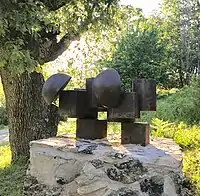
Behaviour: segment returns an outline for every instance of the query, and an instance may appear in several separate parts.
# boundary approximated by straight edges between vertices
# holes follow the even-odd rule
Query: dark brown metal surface
[[[134,121],[135,118],[139,118],[138,102],[137,99],[136,93],[132,92],[124,92],[122,95],[122,100],[118,107],[114,108],[109,108],[108,111],[107,115],[108,121],[116,121],[118,122],[123,121],[130,121],[130,120]]]
[[[121,90],[121,86],[120,77],[117,71],[113,69],[108,69],[104,71],[103,71],[94,79],[93,84],[92,90],[96,98],[98,103],[102,106],[110,108],[118,106],[119,102],[120,102]]]
[[[81,90],[76,89],[78,90],[74,90],[62,91],[60,92],[59,103],[59,110],[61,114],[65,114],[70,118],[87,118],[96,119],[98,115],[97,110],[96,108],[90,108],[89,106],[89,102],[86,90],[81,89]]]
[[[95,78],[90,78],[86,79],[86,89],[88,96],[90,108],[91,107],[97,108],[98,107],[97,100],[94,94],[92,87],[94,79]]]
[[[86,80],[86,89],[88,96],[89,102],[89,106],[92,108],[98,108],[96,109],[100,112],[107,111],[107,108],[106,108],[102,106],[98,103],[93,91],[93,87],[92,89],[94,78],[89,78],[87,79]]]
[[[150,140],[150,127],[149,123],[138,123],[126,122],[122,122],[121,125],[122,132],[121,133],[121,143],[124,144],[139,144],[143,146],[145,146],[149,144]]]
[[[76,126],[76,136],[77,138],[90,139],[92,140],[97,139],[101,139],[107,137],[107,121],[105,120],[86,119],[77,119]]]
[[[60,91],[64,89],[70,80],[71,78],[72,77],[66,74],[64,74],[58,73],[60,74],[55,74],[48,78],[43,86],[42,92],[42,96],[43,96],[45,100],[49,105],[52,104],[53,100],[54,102],[58,96]]]
[[[156,81],[152,79],[138,79],[133,81],[133,91],[137,92],[139,104],[139,109],[142,111],[156,111]]]

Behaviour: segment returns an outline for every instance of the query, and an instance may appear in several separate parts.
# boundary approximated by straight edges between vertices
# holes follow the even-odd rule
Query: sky
[[[121,0],[121,4],[130,4],[136,7],[141,8],[142,8],[143,11],[145,15],[147,15],[151,13],[152,11],[156,9],[156,10],[159,9],[159,3],[163,2],[161,1],[163,0]]]

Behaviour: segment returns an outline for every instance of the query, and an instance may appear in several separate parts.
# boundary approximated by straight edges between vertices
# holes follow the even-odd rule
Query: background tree
[[[199,64],[199,60],[200,58],[199,53],[200,49],[199,45],[200,41],[199,36],[199,32],[200,10],[199,12],[200,7],[197,0],[189,0],[185,1],[179,0],[164,0],[161,6],[161,11],[155,15],[149,18],[149,22],[157,28],[161,30],[159,36],[160,41],[165,41],[166,45],[166,62],[168,66],[170,71],[170,75],[172,82],[171,86],[175,86],[182,87],[186,84],[189,84],[192,76],[198,76]]]
[[[163,83],[167,80],[166,69],[163,59],[164,51],[165,53],[164,43],[159,42],[156,29],[150,28],[141,29],[138,27],[127,30],[129,31],[124,36],[120,41],[116,50],[113,54],[112,59],[109,61],[103,62],[102,65],[114,68],[118,71],[121,77],[123,87],[126,89],[131,89],[132,81],[133,78],[155,78],[158,82]]]
[[[43,138],[55,135],[58,122],[57,108],[53,105],[47,106],[42,97],[41,92],[44,81],[43,75],[35,71],[37,66],[54,60],[65,51],[74,40],[80,39],[81,34],[95,26],[99,28],[103,22],[108,25],[117,0],[103,1],[88,0],[82,1],[75,0],[71,1],[65,0],[58,1],[44,0],[39,1],[31,0],[26,1],[20,0],[2,0],[0,3],[0,60],[1,76],[6,99],[6,104],[9,121],[9,137],[13,161],[21,155],[27,155],[29,152],[29,142],[36,139]]]

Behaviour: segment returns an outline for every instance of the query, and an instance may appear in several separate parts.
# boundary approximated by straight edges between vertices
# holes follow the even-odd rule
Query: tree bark
[[[57,107],[54,105],[47,106],[42,96],[42,88],[44,83],[44,79],[41,73],[33,72],[31,73],[25,72],[19,76],[13,76],[8,70],[4,69],[1,72],[2,82],[6,99],[6,105],[9,121],[9,137],[10,145],[12,153],[12,161],[16,160],[19,156],[29,156],[29,142],[33,140],[55,136],[57,132],[57,127],[59,120]]]

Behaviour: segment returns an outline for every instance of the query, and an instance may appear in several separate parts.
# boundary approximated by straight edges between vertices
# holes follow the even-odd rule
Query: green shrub
[[[1,108],[3,105],[5,108],[5,97],[2,84],[1,82],[1,78],[0,81],[0,104]]]
[[[171,138],[178,144],[182,147],[184,151],[183,154],[183,170],[184,176],[188,178],[194,187],[196,187],[197,196],[198,195],[200,194],[200,126],[195,125],[191,126],[186,125],[182,122],[178,124],[172,123],[155,118],[156,119],[152,119],[151,126],[151,135],[154,137],[164,137]]]
[[[156,89],[157,99],[163,98],[173,94],[179,91],[180,90],[176,88],[168,89],[161,87],[158,86]]]
[[[155,112],[142,112],[141,115],[141,120],[150,122],[153,118],[157,118],[165,120],[163,121],[176,122],[183,122],[190,125],[191,124],[196,124],[200,123],[200,110],[197,108],[200,108],[200,85],[196,84],[193,85],[189,87],[185,87],[182,89],[178,91],[173,89],[176,93],[169,93],[168,96],[164,96],[164,98],[158,99],[157,104],[157,111]]]
[[[169,121],[164,121],[157,118],[151,120],[151,135],[154,137],[160,137],[171,138],[184,149],[187,149],[200,148],[200,126],[195,125],[191,126],[189,126],[185,124],[182,122],[178,124],[172,123],[167,122]]]
[[[199,196],[200,194],[200,148],[195,148],[197,149],[189,150],[185,151],[183,154],[183,170],[185,177],[188,177],[186,178],[190,180],[189,181],[196,189],[196,195]]]

